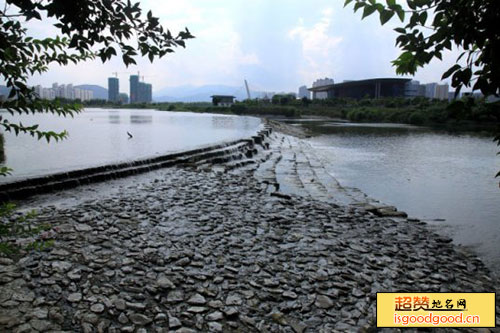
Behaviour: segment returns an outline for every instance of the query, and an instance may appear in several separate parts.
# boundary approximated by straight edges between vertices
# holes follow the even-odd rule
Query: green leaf
[[[404,22],[405,18],[405,12],[402,8],[401,5],[396,11],[397,14],[401,22]]]
[[[419,18],[420,24],[424,26],[426,22],[428,15],[429,14],[425,11],[421,13]]]
[[[366,5],[363,12],[362,19],[363,19],[368,16],[372,14],[374,11],[375,13],[376,7],[371,5]]]
[[[367,5],[365,2],[356,2],[354,6],[354,12],[357,12],[357,10]]]
[[[431,2],[431,0],[414,0],[413,2],[415,3],[416,7],[420,7],[429,6]]]
[[[385,10],[380,13],[380,19],[381,25],[383,25],[393,17],[394,13],[394,11],[391,11]]]

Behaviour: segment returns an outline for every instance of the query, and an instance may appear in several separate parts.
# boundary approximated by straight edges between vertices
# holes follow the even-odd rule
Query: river
[[[426,221],[439,232],[451,237],[457,243],[473,249],[491,270],[500,276],[500,191],[498,181],[494,177],[500,168],[500,158],[496,155],[498,148],[490,136],[451,133],[420,127],[392,124],[365,124],[341,123],[326,121],[303,121],[299,123],[316,133],[309,141],[323,161],[329,171],[342,185],[358,188],[373,198],[395,206],[412,216]]]
[[[68,139],[55,143],[48,144],[45,140],[38,141],[28,135],[16,135],[12,133],[4,133],[6,159],[1,165],[6,165],[14,170],[10,176],[0,178],[0,182],[9,182],[24,178],[89,167],[109,164],[137,159],[146,158],[249,137],[255,134],[262,125],[259,118],[182,112],[169,112],[141,109],[87,109],[71,118],[58,117],[51,114],[21,115],[11,116],[5,111],[0,111],[1,117],[21,121],[24,125],[39,124],[41,130],[69,131]],[[127,133],[132,134],[131,139]]]
[[[474,249],[491,270],[500,276],[500,189],[494,176],[500,168],[500,157],[496,157],[497,147],[490,137],[467,134],[456,134],[420,127],[390,124],[362,124],[321,121],[298,121],[316,134],[308,140],[333,176],[343,185],[358,188],[370,196],[429,223],[437,231],[453,238],[454,242]],[[45,114],[16,116],[25,125],[37,123],[44,130],[68,130],[70,137],[62,142],[48,144],[25,135],[16,136],[11,133],[4,133],[6,160],[3,164],[15,169],[11,175],[0,180],[4,182],[63,171],[145,158],[248,137],[254,134],[262,125],[258,118],[206,114],[167,112],[149,110],[88,109],[72,118],[63,118]],[[0,111],[0,115],[9,119],[9,114]],[[129,138],[127,131],[134,137]]]

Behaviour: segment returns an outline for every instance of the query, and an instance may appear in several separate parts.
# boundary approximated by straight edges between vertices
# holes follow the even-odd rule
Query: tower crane
[[[118,74],[128,74],[131,72],[112,72],[113,75],[117,78],[118,78]]]
[[[248,100],[252,99],[251,98],[249,87],[246,78],[244,81],[246,89],[247,95]]]

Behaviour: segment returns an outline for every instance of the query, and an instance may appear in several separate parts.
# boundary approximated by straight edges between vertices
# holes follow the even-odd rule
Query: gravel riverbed
[[[429,230],[426,224],[415,219],[379,217],[361,207],[317,200],[309,196],[269,194],[268,186],[255,177],[252,170],[230,173],[184,167],[174,167],[123,179],[62,192],[50,200],[35,199],[24,206],[39,206],[36,223],[51,223],[55,245],[43,251],[25,253],[18,259],[0,258],[0,332],[67,331],[74,332],[349,332],[374,329],[376,293],[384,291],[447,292],[494,292],[498,284],[489,277],[487,270],[475,256]]]

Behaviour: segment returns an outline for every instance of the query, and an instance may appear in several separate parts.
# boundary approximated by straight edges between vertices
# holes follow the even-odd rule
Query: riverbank
[[[500,107],[499,102],[489,102],[485,99],[468,97],[452,101],[431,99],[422,97],[406,98],[387,98],[373,99],[365,98],[357,100],[347,98],[317,99],[311,100],[306,98],[298,99],[291,95],[275,95],[272,100],[266,99],[246,100],[236,103],[230,107],[215,106],[208,102],[189,103],[175,102],[154,103],[148,104],[117,105],[114,107],[139,108],[152,108],[162,111],[170,111],[248,115],[259,117],[286,117],[290,118],[325,117],[332,119],[342,119],[353,122],[386,123],[394,123],[424,126],[455,132],[482,132],[490,134],[498,133],[500,124]],[[103,106],[110,107],[109,103]]]
[[[26,254],[18,261],[0,258],[0,330],[24,332],[39,330],[132,332],[165,331],[189,332],[226,331],[249,332],[311,332],[354,331],[374,328],[376,291],[493,292],[497,283],[488,276],[487,270],[474,255],[451,244],[449,240],[431,232],[423,222],[402,216],[389,217],[392,210],[386,208],[386,214],[375,209],[377,203],[358,192],[335,185],[335,180],[322,172],[320,163],[302,140],[274,132],[253,158],[254,163],[208,165],[184,165],[33,198],[22,205],[23,210],[39,209],[37,223],[51,223],[56,244],[48,250]]]

